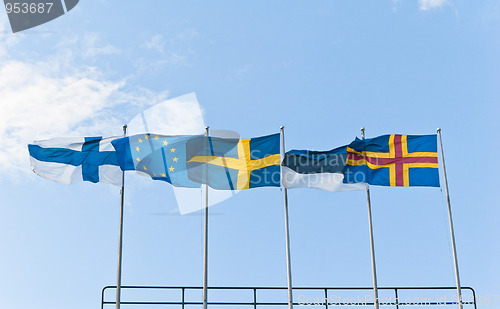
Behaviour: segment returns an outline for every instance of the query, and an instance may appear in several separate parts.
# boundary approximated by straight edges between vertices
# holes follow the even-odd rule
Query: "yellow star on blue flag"
[[[122,170],[134,170],[149,175],[152,179],[165,181],[179,187],[184,187],[199,188],[202,184],[190,180],[187,173],[186,162],[186,142],[198,136],[168,136],[156,134],[140,134],[115,140],[114,146],[116,150],[118,161]]]

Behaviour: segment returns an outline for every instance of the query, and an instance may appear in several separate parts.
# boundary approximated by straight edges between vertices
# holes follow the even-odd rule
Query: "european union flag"
[[[365,182],[372,185],[389,186],[419,186],[440,187],[439,178],[437,144],[437,135],[406,135],[392,134],[361,140],[357,138],[347,148],[347,159],[346,166],[344,170],[344,183],[352,183]]]
[[[166,181],[174,186],[181,187],[200,188],[200,184],[193,181],[188,178],[186,164],[186,142],[197,136],[169,136],[153,134],[140,134],[115,140],[112,143],[116,150],[117,160],[122,170],[135,170],[149,175],[152,179]]]
[[[207,184],[214,189],[227,190],[236,190],[254,188],[267,186],[280,187],[280,134],[274,134],[272,135],[248,139],[236,139],[200,136],[189,140],[186,145],[187,153],[187,158],[188,176],[194,182]]]

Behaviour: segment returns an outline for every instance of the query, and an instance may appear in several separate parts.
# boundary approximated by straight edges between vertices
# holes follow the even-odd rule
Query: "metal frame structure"
[[[179,299],[174,301],[121,301],[121,305],[141,305],[142,308],[147,305],[163,305],[168,307],[173,306],[177,306],[177,308],[193,308],[193,306],[203,306],[204,302],[188,300],[186,296],[189,292],[202,291],[203,287],[158,286],[157,286],[121,286],[122,291],[129,290],[167,290],[179,292]],[[288,287],[209,287],[208,290],[217,291],[249,291],[249,299],[253,296],[253,300],[244,302],[214,301],[207,301],[206,305],[213,306],[236,306],[249,308],[251,305],[254,309],[272,306],[286,306],[290,303],[282,301],[271,302],[267,301],[259,301],[259,292],[274,290],[275,291],[287,291]],[[457,301],[452,299],[451,301],[446,300],[442,302],[436,301],[431,301],[423,303],[401,302],[399,299],[402,291],[417,290],[455,291],[457,287],[378,287],[378,291],[392,291],[395,301],[391,303],[381,303],[380,306],[398,309],[420,306],[443,306],[458,305]],[[312,291],[321,292],[325,300],[330,298],[332,291],[368,291],[373,290],[373,287],[294,287],[293,289],[297,291]],[[329,301],[314,305],[314,308],[332,308],[340,306],[344,307],[374,306],[373,299],[372,302],[351,302],[347,304],[344,302],[329,302]],[[102,289],[101,304],[101,309],[105,309],[107,305],[116,305],[116,301],[112,301],[106,300],[106,291],[116,289],[116,286],[107,286]],[[470,287],[462,287],[462,290],[466,290],[470,291],[471,301],[466,301],[462,300],[462,305],[467,305],[471,308],[477,309],[476,300],[476,295],[474,289]],[[312,305],[298,302],[294,302],[293,305],[308,307]],[[132,308],[135,306],[128,306],[127,307]]]
[[[106,305],[115,305],[116,309],[120,309],[120,305],[176,305],[184,309],[186,305],[193,306],[203,305],[203,309],[207,309],[209,305],[216,306],[251,306],[255,309],[259,306],[287,306],[292,309],[293,305],[304,306],[312,305],[316,308],[320,307],[327,308],[337,306],[373,306],[377,309],[381,306],[391,306],[397,309],[408,306],[424,306],[433,305],[437,306],[458,305],[458,309],[463,309],[463,305],[473,305],[474,309],[477,309],[475,291],[470,287],[461,287],[459,273],[452,216],[441,135],[441,130],[437,128],[442,161],[452,243],[456,282],[456,287],[378,287],[376,269],[372,217],[369,186],[366,190],[367,196],[370,237],[373,288],[361,287],[298,287],[292,288],[292,284],[289,231],[288,205],[287,188],[283,188],[285,205],[285,225],[287,268],[287,287],[208,287],[208,178],[205,190],[205,215],[203,287],[127,286],[121,286],[123,229],[124,175],[123,171],[122,177],[118,263],[117,286],[107,286],[102,289],[101,309]],[[121,289],[143,289],[176,290],[180,291],[180,300],[176,301],[121,301]],[[423,303],[405,302],[400,301],[397,293],[402,290],[456,290],[455,300],[449,301],[445,300],[441,302],[437,300]],[[342,303],[329,301],[329,291],[372,290],[374,296],[371,301]],[[216,301],[208,301],[209,290],[252,291],[253,300],[244,302]],[[293,290],[322,291],[323,302],[310,304],[293,301]],[[258,291],[286,290],[288,294],[288,302],[278,301],[258,301]],[[203,302],[186,300],[186,291],[202,290],[203,296]],[[394,302],[380,302],[379,291],[390,290],[394,293]],[[115,289],[116,299],[112,301],[105,300],[106,290]],[[280,127],[282,154],[285,154],[284,126]],[[472,301],[463,301],[462,290],[470,290]],[[361,127],[362,137],[365,140],[365,129]],[[123,131],[125,137],[127,125],[123,125]],[[206,127],[206,136],[209,137],[209,127]]]

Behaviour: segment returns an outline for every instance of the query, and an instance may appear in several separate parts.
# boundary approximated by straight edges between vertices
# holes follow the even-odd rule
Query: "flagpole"
[[[288,296],[288,308],[291,309],[293,308],[292,282],[291,263],[290,245],[289,230],[288,202],[287,192],[287,188],[283,187],[284,193],[284,197],[285,219],[285,225],[286,247],[287,269],[287,274]],[[281,132],[282,154],[285,155],[285,147],[284,130],[284,126],[280,127]]]
[[[116,309],[120,309],[121,289],[121,284],[122,262],[122,256],[123,234],[123,224],[124,202],[124,191],[125,173],[126,172],[122,171],[122,175],[121,194],[120,215],[119,234],[118,260],[117,278],[116,299]],[[126,135],[127,125],[125,124],[123,127],[123,133],[125,137]]]
[[[448,186],[444,155],[442,139],[441,133],[441,129],[438,127],[437,131],[439,138],[440,143],[441,157],[443,168],[443,172],[445,189],[448,209],[448,213],[450,230],[454,261],[455,275],[457,291],[458,301],[457,301],[459,309],[463,309],[462,300],[461,287],[460,280],[458,263],[456,247],[454,230],[452,214],[451,209],[451,204],[449,194],[449,190]]]
[[[208,287],[208,222],[209,224],[208,217],[208,166],[207,164],[205,170],[206,176],[205,174],[206,179],[205,188],[205,220],[204,243],[204,264],[203,285],[203,309],[207,309]],[[207,143],[209,147],[209,128],[207,125],[206,129]],[[207,146],[207,151],[209,149]]]
[[[375,254],[374,243],[373,230],[372,217],[371,202],[369,186],[368,184],[366,190],[367,195],[368,215],[369,220],[370,240],[371,254],[372,274],[373,282],[374,304],[375,309],[379,309],[378,292],[377,276],[376,271]],[[365,140],[365,129],[364,126],[361,130],[362,139]]]

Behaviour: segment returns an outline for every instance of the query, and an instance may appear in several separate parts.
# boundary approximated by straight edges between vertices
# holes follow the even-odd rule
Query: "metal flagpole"
[[[284,192],[285,222],[286,249],[287,265],[287,273],[288,295],[288,308],[291,309],[293,308],[292,281],[291,266],[290,244],[289,231],[288,201],[287,194],[287,188],[283,187]],[[281,135],[282,151],[284,157],[285,151],[284,128],[284,126],[279,127],[281,131]]]
[[[375,308],[377,309],[379,308],[378,293],[378,289],[376,269],[374,244],[373,229],[372,218],[371,203],[369,185],[367,185],[366,193],[367,193],[368,216],[369,220],[370,239],[371,255],[372,273],[373,281],[374,303]],[[362,139],[365,140],[365,128],[361,128]]]
[[[124,202],[124,191],[125,173],[123,170],[122,173],[121,198],[120,211],[119,238],[118,259],[117,279],[116,298],[116,309],[120,309],[121,289],[121,283],[122,261],[122,255],[123,233],[123,224]],[[123,133],[125,137],[126,135],[127,125],[125,124],[123,127]]]
[[[449,190],[447,181],[447,177],[445,163],[443,147],[441,133],[441,129],[438,127],[437,131],[439,138],[440,143],[441,157],[443,168],[443,172],[445,188],[448,209],[448,213],[450,229],[451,239],[453,252],[455,275],[457,290],[458,301],[457,301],[459,309],[463,309],[462,300],[461,287],[459,274],[459,270],[457,256],[455,239],[453,223],[451,208],[451,204],[449,194]]]
[[[207,309],[208,287],[208,221],[208,181],[208,166],[207,164],[205,170],[206,176],[205,174],[206,179],[205,190],[205,220],[204,243],[204,265],[203,286],[203,309]],[[209,128],[207,125],[206,129],[207,143],[209,147]],[[207,146],[207,153],[209,148]]]

